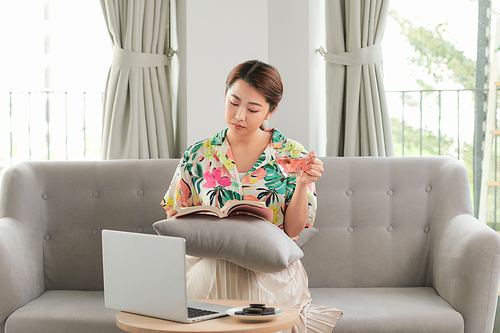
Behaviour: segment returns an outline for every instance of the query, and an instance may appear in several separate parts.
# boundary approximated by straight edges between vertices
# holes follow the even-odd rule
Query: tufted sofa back
[[[454,159],[441,157],[367,158],[331,158],[322,158],[325,165],[325,175],[317,182],[318,210],[315,226],[320,230],[303,248],[305,255],[302,261],[308,273],[311,287],[424,286],[432,279],[432,235],[440,231],[440,222],[460,214],[471,212],[469,185],[466,169]],[[39,267],[40,289],[102,290],[101,230],[108,229],[154,233],[151,224],[166,217],[159,203],[168,187],[178,160],[116,160],[89,162],[25,162],[3,171],[0,217],[10,217],[33,235],[32,240],[40,250],[38,255],[43,257],[43,267]]]
[[[466,168],[457,160],[447,157],[404,157],[398,158],[357,157],[353,158],[323,158],[325,173],[317,183],[318,210],[315,225],[319,230],[313,238],[302,247],[305,255],[302,261],[308,273],[310,287],[406,287],[431,285],[433,273],[433,236],[441,231],[441,225],[456,215],[472,213],[468,174]]]
[[[25,162],[6,170],[3,179],[2,207],[6,211],[0,212],[2,216],[9,216],[29,225],[36,235],[34,241],[39,242],[40,252],[43,256],[43,265],[44,289],[103,290],[101,238],[101,229],[109,229],[153,233],[152,223],[165,218],[165,210],[159,205],[168,187],[178,160],[117,160],[113,161],[79,162]]]

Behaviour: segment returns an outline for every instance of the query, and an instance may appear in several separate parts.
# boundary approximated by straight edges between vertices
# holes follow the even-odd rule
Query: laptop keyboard
[[[188,308],[188,318],[194,318],[207,315],[214,314],[218,313],[218,312],[207,310],[197,308],[189,307]]]

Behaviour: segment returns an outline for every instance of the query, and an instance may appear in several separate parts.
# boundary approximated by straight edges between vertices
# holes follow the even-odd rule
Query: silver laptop
[[[104,286],[104,293],[105,307],[112,309],[180,322],[185,323],[190,323],[223,316],[230,307],[202,302],[198,302],[187,299],[185,254],[185,240],[182,238],[116,231],[102,230],[102,237]]]

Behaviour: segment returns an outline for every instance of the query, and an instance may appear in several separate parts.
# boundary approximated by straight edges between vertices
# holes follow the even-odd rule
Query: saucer
[[[242,315],[238,315],[234,313],[238,311],[243,311],[243,307],[238,307],[236,308],[232,308],[227,310],[226,313],[230,316],[235,318],[243,322],[265,322],[270,321],[279,316],[285,313],[285,310],[279,308],[275,308],[275,314],[273,315],[260,315],[256,316]]]

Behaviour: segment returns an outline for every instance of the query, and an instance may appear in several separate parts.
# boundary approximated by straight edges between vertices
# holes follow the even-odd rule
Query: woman
[[[273,210],[273,222],[295,241],[302,230],[313,225],[316,212],[316,201],[314,183],[323,174],[323,164],[312,151],[306,166],[300,176],[285,178],[276,164],[275,155],[279,149],[297,149],[305,151],[304,147],[299,143],[287,138],[276,129],[266,130],[263,124],[274,114],[282,97],[283,87],[279,73],[273,66],[254,60],[237,65],[230,73],[226,81],[225,102],[225,119],[228,127],[210,138],[196,143],[187,149],[177,169],[169,189],[162,203],[168,218],[174,217],[180,208],[196,205],[213,205],[221,208],[228,200],[260,200]],[[310,304],[310,296],[307,284],[307,276],[300,259],[279,273],[268,273],[254,272],[224,260],[188,257],[187,262],[188,293],[190,298],[244,299],[262,302],[280,304],[298,309],[301,319],[299,323],[292,331],[305,332],[306,328],[321,332],[330,332],[336,321],[335,316],[339,310]]]

